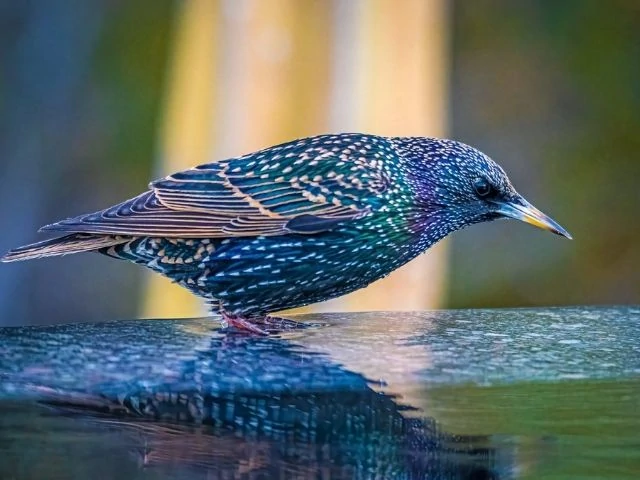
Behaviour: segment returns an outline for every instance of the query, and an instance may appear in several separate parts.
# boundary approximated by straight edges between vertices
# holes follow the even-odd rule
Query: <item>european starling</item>
[[[449,233],[475,223],[507,217],[518,219],[571,239],[569,233],[516,192],[502,168],[478,150],[453,140],[418,137],[385,137],[361,134],[335,134],[304,138],[237,157],[201,165],[152,182],[146,192],[108,209],[63,220],[43,227],[41,231],[66,232],[64,236],[14,249],[1,258],[5,262],[91,251],[140,264],[166,276],[207,301],[210,309],[237,327],[264,333],[258,325],[267,321],[268,313],[327,300],[360,289],[379,279],[416,257]]]

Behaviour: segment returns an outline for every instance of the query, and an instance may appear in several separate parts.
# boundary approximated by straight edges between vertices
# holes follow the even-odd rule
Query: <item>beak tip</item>
[[[550,219],[549,220],[550,225],[551,223],[549,230],[552,232],[569,240],[573,240],[573,236],[565,229],[560,225],[554,221]]]

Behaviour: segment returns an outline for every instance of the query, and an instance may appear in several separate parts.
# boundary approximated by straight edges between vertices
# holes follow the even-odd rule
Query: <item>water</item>
[[[455,311],[298,316],[314,326],[266,338],[224,332],[210,319],[127,321],[42,328],[0,329],[0,479],[99,479],[106,478],[149,479],[395,479],[640,479],[640,307]]]

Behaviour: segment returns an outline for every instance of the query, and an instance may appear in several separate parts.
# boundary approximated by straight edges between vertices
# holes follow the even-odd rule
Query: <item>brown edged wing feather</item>
[[[370,137],[359,135],[340,135],[315,137],[274,147],[244,156],[203,165],[171,175],[150,184],[151,190],[125,202],[98,212],[69,219],[44,227],[44,231],[57,231],[188,238],[272,235],[281,235],[289,233],[312,233],[333,228],[340,223],[365,216],[380,205],[382,195],[391,184],[376,159],[379,155],[375,149],[365,150],[361,145]]]

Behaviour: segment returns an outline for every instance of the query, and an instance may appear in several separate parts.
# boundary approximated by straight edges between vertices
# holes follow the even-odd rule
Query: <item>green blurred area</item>
[[[640,458],[637,453],[639,422],[635,413],[640,399],[638,380],[566,380],[561,382],[543,383],[521,383],[493,386],[446,386],[431,388],[423,394],[429,399],[430,412],[445,431],[462,435],[479,435],[494,431],[493,442],[512,442],[517,439],[518,479],[633,479],[640,468]]]
[[[610,303],[640,303],[639,194],[640,161],[640,3],[632,0],[511,1],[505,0],[451,1],[450,137],[475,145],[503,165],[520,191],[569,230],[576,239],[571,243],[511,222],[477,226],[453,236],[448,307],[474,307]],[[0,216],[4,226],[0,241],[1,251],[36,239],[35,228],[51,221],[109,205],[138,193],[156,173],[154,168],[177,3],[169,0],[36,2],[0,2]],[[134,316],[141,291],[142,272],[136,267],[94,256],[35,262],[0,267],[0,324],[51,323],[81,319],[86,321]]]
[[[640,251],[636,246],[640,228],[640,134],[640,3],[621,0],[607,2],[574,0],[563,2],[516,2],[502,1],[456,2],[454,21],[454,82],[452,98],[454,136],[481,148],[505,166],[516,186],[538,206],[551,214],[573,234],[574,242],[562,242],[518,225],[487,225],[460,234],[454,241],[450,302],[454,306],[515,306],[552,304],[635,303],[640,302]]]
[[[106,19],[92,59],[90,84],[99,90],[97,96],[103,110],[103,114],[109,123],[103,129],[112,135],[105,143],[106,150],[99,152],[103,160],[99,163],[109,167],[106,172],[114,176],[111,181],[128,185],[126,189],[132,192],[144,186],[150,179],[149,175],[153,168],[156,141],[162,114],[162,101],[165,84],[165,74],[170,54],[174,8],[174,2],[169,0],[122,2],[117,8],[113,8]]]

